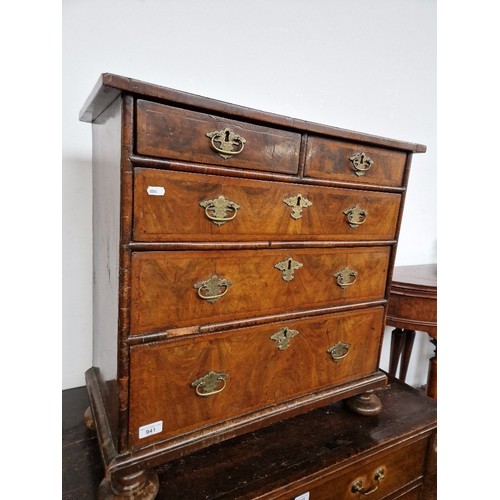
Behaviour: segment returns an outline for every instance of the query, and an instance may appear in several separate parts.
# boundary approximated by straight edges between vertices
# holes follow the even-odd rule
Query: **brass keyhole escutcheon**
[[[289,347],[291,340],[294,336],[298,335],[299,331],[285,327],[284,327],[270,337],[272,340],[276,341],[278,349],[285,350]]]
[[[350,227],[356,229],[360,225],[364,224],[368,215],[367,211],[359,206],[358,204],[353,207],[345,210],[343,212],[347,217],[347,221]]]
[[[191,383],[191,386],[195,388],[196,393],[200,396],[205,397],[211,396],[220,392],[225,389],[226,385],[226,381],[229,375],[225,373],[220,373],[211,371]]]
[[[295,196],[283,199],[283,203],[292,208],[291,209],[291,217],[296,220],[302,217],[303,208],[306,208],[312,206],[312,202],[307,199],[301,194],[298,194]]]
[[[294,271],[303,267],[303,264],[290,257],[286,259],[277,263],[276,263],[274,267],[282,272],[282,279],[288,282],[294,279]]]
[[[358,176],[363,176],[372,166],[374,162],[363,152],[360,152],[349,157],[354,169],[354,173]]]
[[[210,143],[212,147],[222,158],[227,159],[242,152],[245,146],[246,141],[247,140],[232,131],[227,127],[221,130],[209,132],[206,133],[206,137],[211,139]]]

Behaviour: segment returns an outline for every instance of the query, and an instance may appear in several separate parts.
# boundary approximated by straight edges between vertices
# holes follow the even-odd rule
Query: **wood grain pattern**
[[[177,340],[131,347],[131,374],[130,435],[135,447],[201,427],[226,420],[373,373],[378,366],[378,346],[383,327],[383,307],[267,325],[215,334],[185,337]],[[229,375],[226,387],[222,392],[209,397],[200,397],[189,384],[210,371],[222,372]],[[284,327],[298,331],[286,350],[280,350],[271,336]],[[165,423],[161,434],[139,440],[138,427],[161,420]],[[327,350],[341,341],[352,344],[346,357],[335,362]]]
[[[296,133],[251,124],[197,112],[184,110],[138,99],[137,106],[137,153],[157,157],[173,158],[204,163],[236,167],[245,169],[262,170],[274,172],[297,173],[298,169],[301,135]],[[211,146],[206,133],[224,129],[227,127],[246,140],[243,151],[231,158],[222,158]]]
[[[278,313],[292,310],[311,309],[329,305],[340,305],[384,298],[390,247],[361,247],[352,249],[337,248],[237,251],[224,251],[133,252],[131,265],[132,281],[131,299],[132,305],[130,324],[132,334],[141,334],[162,330]],[[213,275],[232,281],[227,293],[216,302],[211,303],[199,297],[194,285],[203,280],[207,280]],[[294,272],[294,279],[288,282],[283,279],[281,271],[275,268],[275,264],[290,257],[304,265]],[[347,266],[358,273],[356,282],[345,290],[337,285],[334,274]]]
[[[310,186],[298,186],[292,183],[277,183],[150,169],[136,169],[134,185],[134,240],[155,242],[168,241],[250,241],[274,239],[278,233],[281,240],[296,240],[376,241],[393,240],[395,233],[401,196],[397,194]],[[221,225],[214,224],[205,214],[199,202],[216,199],[221,196],[239,205],[234,219]],[[299,219],[292,218],[292,208],[283,201],[298,194],[313,204],[302,209]],[[354,228],[349,225],[345,211],[359,205],[367,214],[365,222]],[[147,194],[150,187],[163,188],[166,193],[162,196]],[[232,217],[235,211],[229,210],[224,217]]]

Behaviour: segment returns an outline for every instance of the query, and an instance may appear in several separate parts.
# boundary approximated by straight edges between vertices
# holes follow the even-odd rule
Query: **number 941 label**
[[[163,422],[164,421],[159,421],[153,423],[142,426],[139,429],[139,439],[142,439],[148,437],[152,435],[157,434],[162,432]]]

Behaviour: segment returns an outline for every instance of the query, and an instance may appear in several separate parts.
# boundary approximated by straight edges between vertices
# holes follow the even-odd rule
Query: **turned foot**
[[[368,391],[366,392],[347,399],[345,403],[350,410],[361,415],[368,416],[373,416],[379,414],[382,408],[381,402],[378,396],[372,391]]]
[[[111,474],[111,479],[105,478],[101,483],[97,492],[97,500],[153,500],[157,495],[159,488],[159,482],[157,474],[154,470],[143,470],[136,473],[125,476],[118,473]]]
[[[95,431],[95,426],[92,412],[90,406],[85,410],[84,414],[83,419],[86,426],[89,430],[94,431]]]

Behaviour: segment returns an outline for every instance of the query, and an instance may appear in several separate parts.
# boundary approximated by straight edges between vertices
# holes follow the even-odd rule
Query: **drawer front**
[[[129,429],[135,446],[139,446],[233,418],[304,395],[373,373],[377,368],[380,335],[383,329],[383,307],[286,322],[279,322],[215,334],[184,337],[169,341],[131,347],[130,355],[130,418]],[[139,428],[161,421],[161,431],[156,436],[139,438]],[[211,372],[219,375],[211,380],[207,375]]]
[[[390,251],[390,247],[361,247],[357,248],[284,249],[268,250],[137,252],[132,254],[132,279],[130,325],[132,334],[141,334],[175,328],[236,320],[250,317],[379,299],[384,298]]]
[[[406,153],[371,146],[357,145],[352,143],[315,137],[308,138],[305,175],[310,177],[323,179],[362,183],[387,186],[402,186],[406,160]]]
[[[279,183],[149,169],[136,169],[134,179],[134,240],[142,241],[248,241],[276,239],[283,240],[390,240],[394,238],[396,229],[401,197],[397,194]]]
[[[368,497],[372,500],[382,499],[387,497],[396,498],[418,498],[420,486],[402,495],[393,495],[397,490],[422,477],[427,440],[421,439],[396,451],[389,450],[379,455],[378,457],[349,468],[348,472],[340,475],[335,474],[335,477],[319,485],[308,489],[311,500],[320,500],[343,499],[350,500]]]
[[[137,100],[137,132],[136,147],[139,154],[163,158],[205,163],[247,169],[296,174],[298,170],[301,136],[299,134],[227,119],[210,114],[191,111],[152,102]]]

